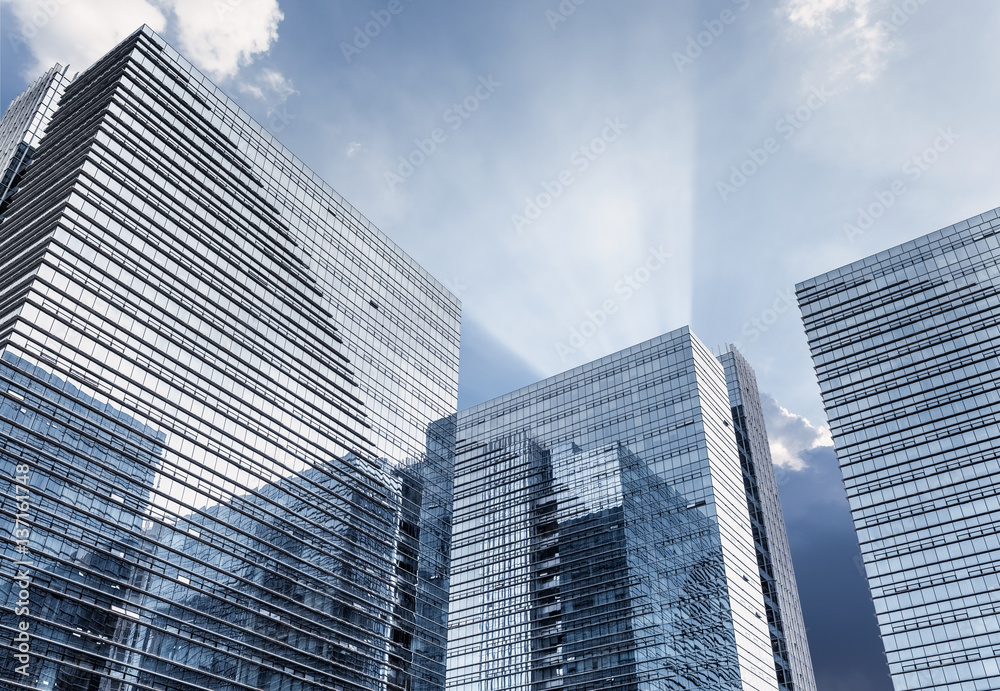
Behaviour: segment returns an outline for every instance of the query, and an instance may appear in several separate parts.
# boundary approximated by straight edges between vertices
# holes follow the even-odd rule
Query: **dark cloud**
[[[861,564],[859,549],[835,453],[831,447],[820,447],[801,452],[806,465],[802,471],[782,473],[779,487],[818,687],[819,691],[893,691],[867,583]]]

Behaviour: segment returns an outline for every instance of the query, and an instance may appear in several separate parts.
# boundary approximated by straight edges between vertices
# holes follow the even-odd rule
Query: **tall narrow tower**
[[[779,688],[783,691],[815,691],[816,685],[791,555],[778,492],[778,486],[771,457],[763,411],[754,371],[739,351],[732,347],[719,358],[724,365],[739,457],[746,492],[748,512],[751,524]]]

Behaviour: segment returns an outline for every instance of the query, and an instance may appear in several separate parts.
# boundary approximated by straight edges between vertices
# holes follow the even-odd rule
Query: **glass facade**
[[[982,691],[1000,689],[1000,398],[996,393],[1000,374],[1000,211],[996,209],[799,284],[796,291],[848,495],[894,684],[897,690]]]
[[[31,97],[49,123],[0,220],[0,649],[0,673],[10,688],[101,691],[170,690],[443,689],[444,682],[460,307],[457,300],[148,28],[143,28],[66,86],[57,105]],[[20,108],[5,115],[0,133],[25,127]]]
[[[6,208],[5,200],[13,193],[20,181],[20,177],[30,164],[40,141],[69,79],[66,75],[66,67],[57,64],[10,104],[0,122],[0,195],[0,221]]]
[[[757,556],[723,365],[685,328],[464,411],[458,414],[448,672],[448,687],[453,691],[496,689],[644,690],[648,689],[777,690],[778,685]]]
[[[165,435],[82,393],[76,386],[6,351],[0,361],[0,383],[5,390],[0,399],[0,482],[5,497],[26,496],[28,507],[15,527],[16,515],[0,514],[0,535],[28,538],[27,548],[18,554],[17,543],[5,546],[4,559],[19,562],[16,570],[31,578],[24,606],[34,618],[28,631],[32,637],[33,678],[49,689],[90,689],[99,677],[92,671],[102,666],[100,659],[128,636],[134,613],[135,585],[149,543],[144,534],[144,520],[149,511],[150,487],[158,466]],[[6,604],[4,618],[14,612],[20,588],[12,571],[0,580],[0,600]],[[0,655],[0,677],[18,681],[21,663],[11,654]],[[28,476],[28,493],[13,486],[18,476]],[[31,535],[16,534],[27,525]],[[44,521],[45,531],[33,530]]]
[[[774,657],[776,676],[781,691],[815,691],[816,687],[790,550],[788,542],[755,374],[749,364],[734,347],[720,357],[725,370],[736,438],[758,564],[761,587]]]

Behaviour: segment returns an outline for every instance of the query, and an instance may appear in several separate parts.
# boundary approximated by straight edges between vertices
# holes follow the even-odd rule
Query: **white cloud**
[[[785,12],[792,22],[811,29],[818,29],[829,30],[835,15],[842,14],[852,10],[856,11],[861,6],[866,6],[870,4],[870,0],[789,0],[786,4]]]
[[[263,103],[266,108],[266,119],[265,124],[272,133],[278,133],[284,130],[296,116],[288,112],[285,104],[291,95],[300,93],[293,85],[291,81],[275,70],[266,67],[257,71],[255,75],[248,79],[241,78],[237,86],[240,92],[250,94]]]
[[[175,21],[174,31],[178,39],[177,49],[214,79],[235,76],[239,69],[252,61],[255,54],[266,52],[277,38],[277,25],[284,18],[276,0],[217,0],[210,2],[203,0],[162,0],[163,4],[169,7]]]
[[[773,463],[780,467],[791,470],[802,470],[807,466],[801,456],[801,452],[820,447],[828,447],[833,445],[829,429],[825,427],[816,427],[807,419],[784,408],[770,395],[762,394],[761,399]]]
[[[362,150],[362,145],[360,142],[356,142],[352,141],[349,145],[346,154],[348,158],[352,158],[358,153]]]
[[[261,100],[266,100],[266,97],[263,88],[258,84],[243,82],[239,86],[239,90],[243,93],[247,93]]]
[[[278,72],[268,67],[261,71],[260,82],[267,86],[268,90],[282,99],[287,99],[290,95],[300,93],[294,87],[291,81]]]
[[[293,85],[292,81],[288,79],[278,72],[270,68],[264,68],[251,80],[241,81],[238,87],[241,92],[250,94],[267,104],[272,108],[288,99],[291,95],[300,93]]]
[[[888,8],[887,0],[787,0],[779,11],[791,25],[794,33],[802,34],[814,51],[818,48],[830,72],[826,78],[835,80],[849,78],[865,83],[874,81],[885,68],[889,53],[897,46],[891,35],[890,17],[881,17]],[[822,41],[816,45],[817,37]]]
[[[164,35],[183,54],[213,79],[232,77],[256,55],[267,51],[277,38],[277,25],[284,18],[276,0],[55,0],[45,3],[34,0],[0,0],[9,7],[18,24],[17,29],[7,34],[15,49],[30,50],[35,59],[23,76],[30,82],[57,62],[71,65],[71,72],[84,70],[143,24]],[[291,89],[291,85],[278,73],[272,71],[270,89]]]
[[[36,60],[26,68],[24,78],[30,82],[58,62],[72,67],[71,72],[83,70],[142,25],[147,24],[156,31],[164,31],[166,19],[158,7],[144,0],[78,0],[44,3],[33,0],[0,0],[9,7],[18,24],[17,30],[5,32],[15,49],[30,50]]]

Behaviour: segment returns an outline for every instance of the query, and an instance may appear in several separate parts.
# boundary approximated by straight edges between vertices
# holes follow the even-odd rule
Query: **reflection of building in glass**
[[[743,474],[723,366],[685,328],[459,413],[457,433],[455,515],[448,673],[450,689],[713,689],[778,689],[775,664]]]
[[[1000,398],[997,394],[1000,368],[1000,209],[995,209],[797,285],[797,295],[858,536],[893,681],[897,691],[921,689],[1000,689],[1000,579]]]
[[[118,669],[114,662],[126,655],[134,630],[134,617],[143,592],[133,586],[140,581],[149,546],[144,531],[152,480],[157,470],[163,435],[83,393],[71,384],[6,352],[0,362],[0,496],[8,499],[0,518],[0,532],[4,537],[4,564],[25,561],[30,580],[28,608],[38,623],[30,628],[36,661],[31,668],[40,685],[55,689],[90,689]],[[27,465],[30,482],[27,517],[32,533],[31,550],[20,555],[13,540],[15,517],[11,497],[20,492],[15,486],[18,465]],[[19,591],[11,571],[0,580],[0,602],[6,619],[15,609]],[[5,679],[19,679],[15,669],[20,665],[11,654],[0,656],[0,675]]]
[[[790,550],[786,533],[755,374],[749,364],[734,347],[719,357],[725,368],[736,439],[747,497],[748,509],[757,557],[779,688],[783,691],[815,691],[816,687]]]
[[[274,672],[290,662],[362,688],[381,683],[389,661],[388,689],[422,688],[412,671],[431,666],[419,658],[433,641],[422,641],[423,649],[415,649],[413,642],[427,637],[417,619],[418,573],[434,567],[426,561],[438,555],[420,548],[421,485],[425,482],[419,466],[393,473],[393,486],[374,483],[377,470],[349,454],[339,464],[312,470],[200,512],[184,516],[185,530],[160,530],[159,557],[173,567],[168,574],[151,576],[146,590],[153,596],[147,607],[155,616],[139,646],[145,654],[139,681],[154,687],[161,675],[194,687],[281,689],[281,675]],[[262,665],[244,665],[228,652],[241,646],[262,650]],[[170,630],[176,620],[213,634],[198,640],[183,639]],[[250,561],[214,547],[222,542],[254,553]],[[211,583],[226,590],[225,597],[208,597],[195,583]],[[276,524],[270,506],[281,505],[295,520]],[[294,643],[285,655],[269,653],[273,642]],[[440,673],[422,681],[438,689],[443,683]],[[440,634],[431,650],[443,655],[445,640]],[[326,492],[310,492],[301,480],[310,480]],[[215,530],[211,545],[201,540],[208,530]],[[219,677],[229,680],[229,686],[220,685]],[[316,620],[330,619],[324,627]]]
[[[33,87],[1,121],[2,144],[31,141],[30,167],[20,163],[0,220],[0,391],[0,458],[8,482],[7,464],[29,460],[35,516],[28,550],[40,568],[32,587],[32,662],[21,688],[120,691],[371,689],[440,689],[444,681],[455,403],[457,387],[459,305],[450,294],[148,28],[143,28],[69,83],[59,68]],[[0,657],[8,658],[17,621],[6,608],[0,616]],[[15,576],[14,552],[4,551],[0,579],[7,589]],[[2,517],[10,521],[16,507],[3,498]]]

